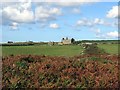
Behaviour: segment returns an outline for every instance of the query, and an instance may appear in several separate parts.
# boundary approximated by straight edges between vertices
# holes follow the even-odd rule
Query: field
[[[120,44],[101,44],[97,46],[105,50],[107,53],[112,54],[118,54],[118,50],[119,48],[117,47],[120,47]]]
[[[42,45],[38,45],[36,46],[3,46],[2,48],[2,52],[3,56],[12,55],[10,54],[17,55],[26,55],[30,54],[35,55],[43,55],[58,56],[69,56],[80,55],[84,49],[80,46],[76,45],[63,46],[59,46],[55,45],[57,46]],[[118,44],[102,44],[98,45],[98,47],[103,48],[107,53],[114,54],[118,54]]]
[[[2,49],[2,55],[3,53],[2,62],[3,62],[2,66],[3,66],[2,70],[3,74],[2,81],[2,88],[50,88],[54,89],[59,88],[77,88],[81,90],[81,89],[86,88],[107,88],[114,89],[119,87],[119,83],[118,83],[120,79],[118,61],[120,58],[118,55],[118,44],[99,44],[98,47],[105,50],[108,53],[100,54],[81,54],[84,50],[82,46],[76,45],[65,45],[61,46],[55,45],[54,46],[44,45],[23,46],[3,46]]]

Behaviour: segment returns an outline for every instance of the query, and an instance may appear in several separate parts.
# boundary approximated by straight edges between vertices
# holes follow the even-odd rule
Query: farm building
[[[58,45],[63,45],[63,43],[62,42],[58,42]]]
[[[56,43],[50,41],[49,43],[48,41],[48,45],[52,46],[53,45]]]
[[[63,43],[65,45],[71,44],[72,43],[70,38],[69,40],[67,36],[66,38],[62,38],[61,43]]]
[[[72,44],[73,37],[72,39],[69,39],[67,36],[66,38],[62,38],[61,42],[50,42],[52,41],[48,42],[48,45],[52,46],[53,45],[67,45]]]

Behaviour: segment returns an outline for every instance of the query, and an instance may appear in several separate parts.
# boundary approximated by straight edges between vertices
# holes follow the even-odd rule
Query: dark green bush
[[[51,66],[51,64],[46,64],[46,68],[49,69]]]
[[[35,61],[33,58],[28,56],[28,57],[21,58],[21,61],[25,61],[29,63],[31,63]]]
[[[106,53],[104,49],[100,49],[96,44],[91,44],[93,45],[85,45],[84,48],[85,46],[84,54],[105,54]]]
[[[14,54],[10,54],[11,57],[15,55]]]
[[[20,68],[26,69],[28,67],[26,62],[22,61],[18,61],[17,63],[16,61],[16,66]]]

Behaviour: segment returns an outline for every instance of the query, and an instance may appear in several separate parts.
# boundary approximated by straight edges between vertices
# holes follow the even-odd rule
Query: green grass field
[[[3,46],[2,49],[2,55],[4,56],[12,54],[17,55],[22,54],[23,55],[27,54],[40,55],[45,55],[60,56],[64,56],[62,55],[66,56],[70,56],[79,55],[83,49],[81,48],[83,47],[77,46],[72,46],[74,45],[66,46],[52,46],[44,45],[40,45],[38,46]]]
[[[105,50],[107,53],[112,54],[118,54],[118,47],[120,47],[120,44],[100,44],[97,46]]]
[[[13,54],[14,55],[25,55],[29,54],[36,55],[44,55],[59,56],[70,56],[79,55],[83,50],[83,48],[82,47],[77,45],[61,46],[53,46],[43,45],[39,45],[37,46],[3,46],[2,49],[2,55],[5,56]],[[98,45],[99,47],[105,49],[106,52],[112,54],[118,54],[118,44],[102,44]]]

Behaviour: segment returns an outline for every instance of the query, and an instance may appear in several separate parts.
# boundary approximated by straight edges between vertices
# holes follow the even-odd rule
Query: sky
[[[81,1],[83,2],[33,2],[30,0],[24,1],[22,0],[18,2],[5,2],[1,4],[0,5],[0,17],[1,15],[0,24],[0,37],[2,42],[12,41],[14,42],[31,41],[40,42],[57,41],[61,41],[61,39],[66,37],[70,38],[74,38],[76,40],[116,40],[119,38],[120,34],[118,30],[118,16],[119,18],[118,11],[118,2],[84,2],[84,0]]]

